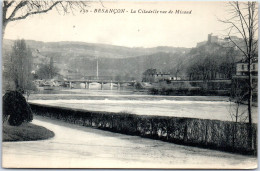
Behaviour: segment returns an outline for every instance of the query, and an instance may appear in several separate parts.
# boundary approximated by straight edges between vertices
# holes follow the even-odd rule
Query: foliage
[[[225,79],[231,79],[233,74],[235,73],[235,65],[237,53],[232,47],[230,48],[226,48],[214,43],[207,43],[206,45],[196,48],[192,49],[190,53],[192,57],[192,59],[189,64],[187,70],[187,76],[188,74],[190,80],[204,80]]]
[[[9,82],[10,82],[9,85],[13,84],[13,86],[9,86],[5,87],[7,91],[8,90],[14,90],[18,91],[22,93],[27,93],[27,91],[33,91],[35,90],[35,86],[33,84],[32,79],[31,69],[32,71],[32,53],[29,47],[26,46],[25,40],[16,40],[12,48],[12,52],[10,53],[8,58],[8,62],[4,64],[4,68],[3,77],[5,78],[4,81]]]
[[[3,122],[7,120],[7,119],[9,115],[8,123],[13,126],[18,126],[22,124],[24,122],[29,122],[33,120],[33,115],[31,109],[29,105],[26,101],[23,95],[17,91],[8,91],[3,97]]]
[[[25,92],[27,101],[29,100],[29,97],[32,93],[37,91],[38,90],[35,84],[30,81],[31,82],[26,82],[25,86],[26,86]]]
[[[176,63],[175,67],[173,67],[170,71],[171,74],[175,76],[176,79],[178,79],[178,77],[184,77],[185,75],[185,67],[184,60],[184,56],[183,54],[179,54],[179,58],[177,60],[176,58]]]
[[[157,73],[156,69],[147,69],[143,74],[143,76],[142,81],[145,82],[154,82],[154,77],[153,76]]]
[[[35,114],[46,117],[55,118],[69,123],[92,127],[130,135],[135,135],[181,144],[210,148],[247,154],[256,154],[257,150],[257,138],[254,139],[254,148],[252,149],[247,146],[247,138],[248,133],[247,128],[247,123],[238,123],[235,131],[233,126],[235,123],[233,122],[214,120],[190,118],[161,116],[148,116],[125,113],[100,112],[96,111],[88,111],[77,109],[73,109],[62,107],[46,106],[48,105],[31,104],[32,108]],[[257,136],[257,125],[253,124],[253,132],[254,136]],[[235,144],[233,142],[233,136],[236,135]]]
[[[135,84],[135,88],[138,89],[143,89],[143,87],[140,82],[138,82]]]
[[[53,65],[53,59],[52,57],[49,64],[44,64],[37,70],[36,74],[39,79],[51,79],[57,75],[58,75],[58,68]]]

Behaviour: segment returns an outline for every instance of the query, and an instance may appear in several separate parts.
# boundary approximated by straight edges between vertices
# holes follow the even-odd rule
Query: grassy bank
[[[39,126],[29,123],[23,123],[22,125],[18,126],[12,126],[5,124],[3,124],[3,142],[12,141],[31,141],[42,140],[54,137],[54,133],[51,131],[41,126]]]

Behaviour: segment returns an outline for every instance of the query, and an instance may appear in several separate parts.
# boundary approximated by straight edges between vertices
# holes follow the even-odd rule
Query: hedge
[[[252,124],[253,136],[252,144],[251,146],[248,140],[249,123],[238,123],[227,121],[214,120],[178,117],[160,116],[137,115],[124,113],[102,112],[68,108],[62,107],[57,107],[30,103],[31,108],[36,115],[40,115],[46,117],[58,119],[66,122],[84,126],[97,128],[130,135],[138,135],[138,136],[151,138],[179,144],[195,146],[238,153],[256,155],[257,151],[257,124]]]

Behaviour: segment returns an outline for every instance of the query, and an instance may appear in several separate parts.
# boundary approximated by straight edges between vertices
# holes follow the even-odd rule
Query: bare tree
[[[232,124],[233,129],[232,130],[232,147],[234,148],[236,143],[241,140],[237,137],[238,126],[238,123],[241,122],[246,122],[248,119],[247,111],[246,107],[244,107],[243,103],[246,95],[244,91],[247,91],[242,88],[240,80],[233,80],[232,89],[231,89],[229,102],[230,102],[229,108],[228,110],[231,118],[234,123],[235,124]]]
[[[3,11],[2,18],[2,36],[4,36],[5,31],[6,27],[9,23],[14,21],[26,19],[28,17],[37,14],[42,14],[52,10],[55,9],[60,13],[62,12],[63,14],[70,13],[74,13],[72,12],[78,9],[79,10],[83,10],[87,7],[89,2],[85,1],[68,1],[62,0],[64,1],[46,0],[24,0],[20,1],[14,0],[4,0],[2,6]]]
[[[220,21],[228,25],[228,37],[231,42],[238,48],[243,55],[244,58],[247,63],[247,67],[248,73],[247,82],[248,86],[247,87],[248,91],[247,93],[248,109],[249,131],[249,143],[252,147],[252,98],[253,90],[251,66],[253,62],[253,58],[256,56],[258,44],[258,34],[257,36],[258,28],[258,6],[257,2],[234,2],[228,2],[228,11],[230,15],[229,18]],[[233,35],[239,35],[243,41],[241,42],[235,41]]]
[[[184,68],[183,64],[183,60],[180,58],[178,60],[177,58],[176,65],[172,70],[172,72],[173,72],[176,79],[177,80],[180,75],[179,75],[181,71],[182,73],[182,71]]]

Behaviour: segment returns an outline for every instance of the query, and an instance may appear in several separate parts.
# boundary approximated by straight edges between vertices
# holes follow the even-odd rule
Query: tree
[[[33,114],[31,109],[29,105],[26,101],[23,95],[17,91],[8,91],[3,97],[3,122],[4,122],[8,119],[9,124],[13,126],[18,126],[22,124],[24,122],[29,122],[33,120]],[[9,119],[8,117],[9,115]]]
[[[145,82],[154,82],[155,81],[154,78],[154,74],[155,76],[157,72],[156,69],[147,69],[143,74],[142,78],[143,76],[142,81]]]
[[[245,92],[246,91],[242,85],[241,87],[241,80],[236,79],[232,79],[232,89],[231,87],[229,102],[230,102],[229,109],[229,113],[231,118],[234,123],[232,126],[233,128],[231,129],[232,135],[232,147],[234,148],[236,143],[239,141],[241,140],[237,138],[238,124],[240,122],[244,122],[248,119],[247,110],[244,106],[243,103],[246,97],[244,96],[246,95]]]
[[[253,88],[252,79],[251,66],[253,62],[253,58],[257,56],[258,39],[257,35],[258,29],[258,6],[257,2],[234,2],[228,2],[229,12],[229,17],[226,19],[220,21],[228,25],[228,38],[239,50],[243,55],[244,58],[247,63],[248,76],[247,77],[247,100],[248,104],[247,111],[248,109],[249,129],[249,135],[248,140],[251,147],[253,146],[252,142],[252,100]],[[239,35],[243,41],[239,42],[235,41],[233,35]]]
[[[87,6],[88,8],[88,2],[86,1],[64,1],[66,0],[60,1],[50,0],[46,1],[40,0],[24,0],[20,1],[12,0],[4,0],[2,6],[2,23],[2,36],[4,36],[5,31],[6,27],[9,23],[14,21],[26,19],[28,17],[37,14],[42,14],[52,10],[55,9],[60,13],[60,12],[67,13],[72,12],[77,9],[84,10]]]
[[[187,71],[186,71],[188,75],[190,80],[203,80],[205,81],[217,79],[231,79],[231,78],[235,71],[235,62],[234,62],[237,55],[236,52],[233,47],[222,47],[221,45],[217,44],[209,44],[209,43],[205,45],[191,50],[190,54],[192,57],[187,67]]]
[[[184,70],[183,60],[184,59],[180,58],[176,60],[176,64],[174,68],[172,70],[171,68],[171,73],[173,73],[176,79],[177,80],[180,75],[180,71],[181,73],[183,69]]]
[[[37,74],[38,78],[43,79],[51,79],[57,75],[58,75],[58,68],[55,67],[53,63],[54,63],[53,60],[53,58],[50,58],[50,62],[51,63],[42,65],[36,73],[36,76]]]
[[[25,41],[23,40],[16,40],[13,45],[12,50],[9,57],[9,62],[4,66],[6,71],[4,73],[5,81],[9,80],[10,81],[14,84],[14,87],[8,89],[10,90],[14,90],[18,91],[22,93],[27,93],[27,91],[30,91],[34,89],[32,80],[32,76],[31,72],[32,68],[32,53],[29,47],[27,47]]]

